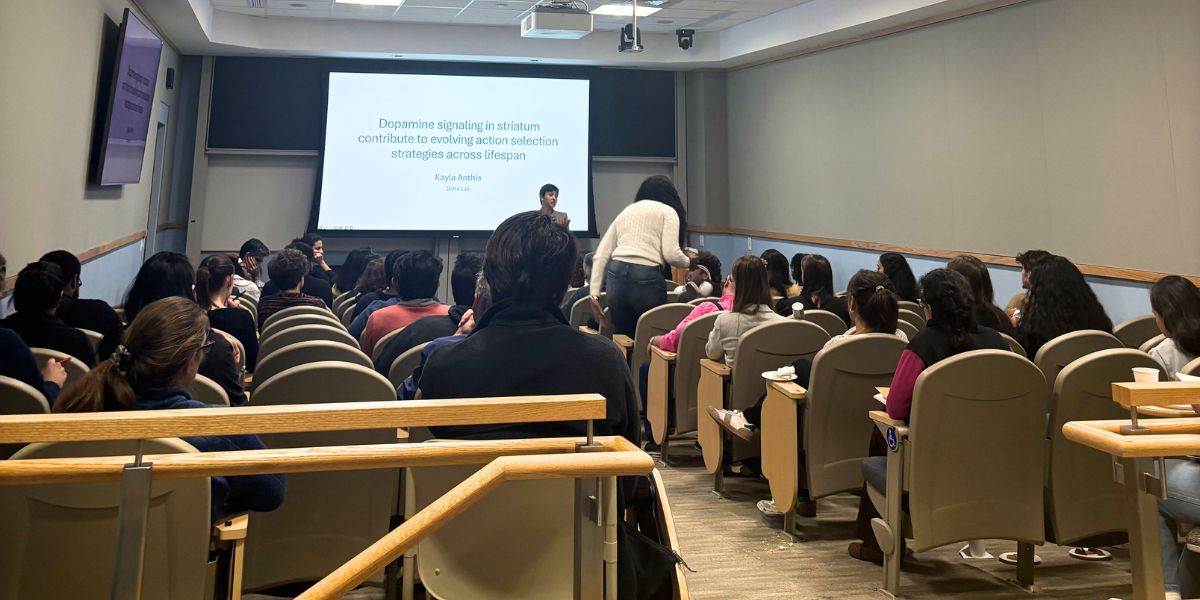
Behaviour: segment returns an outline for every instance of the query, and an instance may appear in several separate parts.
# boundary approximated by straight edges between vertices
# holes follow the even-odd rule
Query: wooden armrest
[[[793,382],[769,381],[767,383],[768,389],[776,391],[794,401],[805,400],[807,392],[805,388]]]
[[[1197,411],[1190,405],[1173,405],[1171,406],[1140,406],[1136,409],[1139,415],[1160,418],[1197,417]]]
[[[579,326],[579,330],[585,333],[594,335],[598,335],[599,333],[598,331],[587,326]]]
[[[870,419],[879,425],[886,427],[906,428],[907,424],[903,421],[893,419],[884,411],[869,411],[868,415]]]
[[[397,428],[397,442],[408,442],[410,438],[410,434],[408,429],[404,428]]]
[[[651,357],[656,356],[669,363],[674,362],[677,357],[677,353],[666,351],[656,346],[649,346]]]
[[[699,362],[702,369],[706,370],[723,378],[728,378],[731,373],[731,368],[722,362],[718,362],[703,357]]]
[[[612,340],[619,346],[627,350],[632,349],[634,345],[634,340],[626,335],[622,334],[614,334]]]
[[[236,516],[231,517],[214,525],[215,533],[218,540],[224,541],[245,539],[247,536],[249,515],[245,512]]]
[[[1112,383],[1113,400],[1127,409],[1133,406],[1168,406],[1182,404],[1200,404],[1200,382],[1166,381],[1147,383],[1123,382]]]

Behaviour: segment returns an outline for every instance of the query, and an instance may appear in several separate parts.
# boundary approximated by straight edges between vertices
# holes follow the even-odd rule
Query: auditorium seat
[[[370,359],[358,349],[344,343],[324,340],[313,340],[294,343],[276,350],[270,354],[261,357],[250,390],[255,390],[273,377],[295,366],[324,361],[338,361],[370,367],[372,366]]]
[[[1180,372],[1186,375],[1200,376],[1200,356],[1186,364]]]
[[[340,323],[347,328],[352,324],[355,317],[354,310],[356,304],[352,303],[341,307],[340,311],[336,311],[336,315]]]
[[[401,327],[392,331],[391,331],[379,338],[374,347],[371,359],[373,361],[377,360],[385,350],[389,342],[403,331],[405,327]]]
[[[899,311],[898,316],[899,320],[905,321],[913,325],[918,331],[923,330],[926,326],[926,320],[924,317],[923,308],[920,312],[901,307]]]
[[[105,598],[113,575],[118,507],[121,503],[120,482],[104,482],[0,486],[0,508],[6,517],[0,520],[0,565],[0,599]],[[141,597],[168,600],[207,600],[206,588],[214,589],[218,561],[210,558],[209,549],[215,538],[211,517],[210,478],[154,479],[151,489],[141,584]],[[42,459],[93,456],[132,456],[136,450],[134,441],[33,443],[14,455],[12,459]],[[177,438],[145,439],[144,451],[148,454],[195,453],[195,448]],[[234,559],[219,564],[234,564]]]
[[[98,352],[100,344],[103,338],[103,334],[93,330],[82,328],[76,328],[80,331],[84,333],[91,345],[94,352]]]
[[[301,305],[297,306],[292,306],[281,310],[270,316],[262,325],[261,330],[266,329],[269,325],[278,320],[297,315],[308,314],[313,314],[329,316],[333,314],[327,308],[307,305]]]
[[[335,341],[359,349],[359,343],[343,329],[330,326],[315,324],[308,324],[288,328],[261,339],[259,356],[266,356],[279,349],[295,343],[318,340]]]
[[[913,340],[920,331],[917,327],[910,322],[897,319],[897,330],[903,331],[909,340]]]
[[[349,292],[340,294],[335,298],[331,309],[334,314],[341,314],[342,309],[348,304],[356,302],[360,295],[357,293],[351,294]]]
[[[1020,343],[1014,337],[1002,332],[997,332],[1009,346],[1011,351],[1024,357],[1028,358],[1026,351]]]
[[[1151,313],[1129,319],[1115,326],[1114,334],[1126,348],[1138,349],[1146,342],[1161,334],[1155,318]]]
[[[873,457],[863,462],[868,494],[882,518],[873,519],[872,528],[885,555],[884,589],[893,596],[899,592],[901,536],[911,539],[911,549],[920,553],[945,545],[973,540],[998,539],[1017,541],[1024,565],[1018,567],[1018,579],[1024,586],[1032,586],[1033,545],[1045,543],[1043,487],[1045,454],[1043,405],[1046,381],[1033,363],[1007,350],[980,350],[955,355],[928,368],[917,378],[909,423],[890,419],[883,410],[869,414],[886,438],[895,440],[894,450],[885,457]]]
[[[49,403],[40,391],[16,379],[0,375],[0,415],[50,413]],[[0,460],[7,458],[20,449],[22,445],[18,444],[0,444]]]
[[[224,389],[213,380],[201,374],[197,374],[195,378],[188,388],[189,393],[193,399],[206,404],[218,406],[229,406],[229,401],[228,396]]]
[[[874,398],[877,387],[889,387],[900,356],[907,344],[892,334],[858,334],[821,350],[814,358],[807,390],[793,382],[769,382],[762,414],[761,435],[762,467],[776,505],[785,515],[785,534],[794,535],[794,511],[806,490],[808,499],[815,500],[837,493],[860,489],[863,483],[862,462],[866,457],[873,424],[864,415],[881,407]]]
[[[238,366],[240,370],[245,371],[247,364],[247,358],[245,346],[236,336],[226,333],[219,329],[213,328],[213,332],[224,333],[226,339],[236,346],[238,359]]]
[[[585,326],[592,319],[592,315],[588,296],[576,301],[572,307],[568,316],[569,324],[573,327]],[[599,302],[602,308],[607,308],[607,297],[605,292],[599,294]]]
[[[849,326],[838,316],[832,312],[818,309],[803,311],[803,321],[810,322],[820,327],[827,332],[830,338],[840,335],[845,334]]]
[[[245,590],[252,591],[283,584],[321,579],[388,532],[390,516],[395,512],[398,477],[396,468],[375,470],[287,474],[286,501],[277,511],[255,515],[246,545]],[[336,361],[321,361],[290,368],[260,384],[254,392],[254,405],[267,406],[338,402],[395,401],[395,392],[387,380],[367,366]],[[296,448],[397,442],[396,428],[374,430],[271,434],[259,436],[268,448]],[[382,582],[381,572],[369,581]]]
[[[692,320],[681,331],[677,345],[677,353],[668,352],[656,347],[650,348],[650,366],[648,376],[646,407],[647,417],[651,427],[649,434],[656,444],[660,444],[662,459],[667,462],[669,455],[669,436],[695,431],[697,427],[697,414],[696,393],[700,375],[699,361],[705,356],[705,346],[715,320],[719,314],[714,312]]]
[[[904,310],[908,310],[913,312],[918,315],[924,315],[923,308],[919,303],[911,301],[900,300],[898,304],[900,309]]]
[[[703,451],[704,462],[707,472],[714,475],[714,490],[719,493],[723,491],[723,479],[727,458],[735,462],[760,455],[759,448],[739,438],[730,439],[731,446],[726,453],[726,436],[718,425],[707,416],[708,407],[731,409],[744,409],[752,407],[764,394],[763,372],[791,365],[796,359],[805,358],[812,359],[830,339],[828,333],[814,323],[790,319],[770,322],[752,328],[741,336],[735,353],[733,367],[706,358],[700,360],[701,370],[697,393],[697,413],[702,416],[698,423],[698,440]]]
[[[345,329],[342,324],[330,315],[326,314],[312,313],[295,315],[272,321],[269,325],[265,325],[262,329],[260,335],[260,339],[265,339],[282,330],[295,326],[312,324],[323,325],[340,329]]]
[[[690,305],[681,303],[669,303],[654,308],[641,315],[637,322],[630,359],[631,369],[635,374],[642,364],[647,361],[649,342],[652,337],[664,335],[674,329],[691,311],[694,307]]]
[[[74,357],[69,357],[72,359],[62,364],[67,375],[67,378],[63,390],[81,380],[91,369],[80,360]],[[30,349],[40,369],[50,359],[61,361],[70,356],[65,353],[50,349],[34,347]]]
[[[1124,347],[1117,338],[1106,332],[1095,330],[1080,330],[1061,335],[1043,345],[1032,360],[1044,375],[1046,382],[1045,402],[1048,414],[1051,393],[1059,372],[1074,360],[1097,351]]]
[[[1138,349],[1143,352],[1148,352],[1167,338],[1164,334],[1159,334],[1142,343]]]
[[[256,324],[258,320],[257,304],[250,302],[248,298],[243,298],[238,300],[238,308],[247,311],[252,317]]]
[[[412,375],[413,371],[420,365],[421,352],[428,343],[422,343],[407,350],[398,356],[392,363],[389,368],[388,378],[394,388],[399,388],[408,377]]]

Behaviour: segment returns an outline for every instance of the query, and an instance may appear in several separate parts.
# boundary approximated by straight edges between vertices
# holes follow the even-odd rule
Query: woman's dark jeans
[[[637,265],[615,260],[609,262],[606,268],[605,287],[609,316],[613,324],[615,334],[623,334],[634,338],[638,319],[646,311],[666,303],[666,284],[659,267]]]

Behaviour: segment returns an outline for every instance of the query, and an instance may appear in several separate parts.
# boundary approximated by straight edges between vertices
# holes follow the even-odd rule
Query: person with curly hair
[[[1067,257],[1051,256],[1036,264],[1030,275],[1030,285],[1024,313],[1014,317],[1016,328],[1016,338],[1032,359],[1046,343],[1063,334],[1081,330],[1096,330],[1112,333],[1113,325],[1095,294],[1077,267]]]

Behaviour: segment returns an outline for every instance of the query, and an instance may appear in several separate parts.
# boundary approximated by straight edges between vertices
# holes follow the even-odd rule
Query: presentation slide
[[[567,213],[572,231],[589,231],[589,82],[585,80],[386,74],[330,73],[329,91],[318,222],[318,229],[329,231],[490,231],[513,213],[539,209],[538,188],[550,182],[560,189],[556,210]]]

